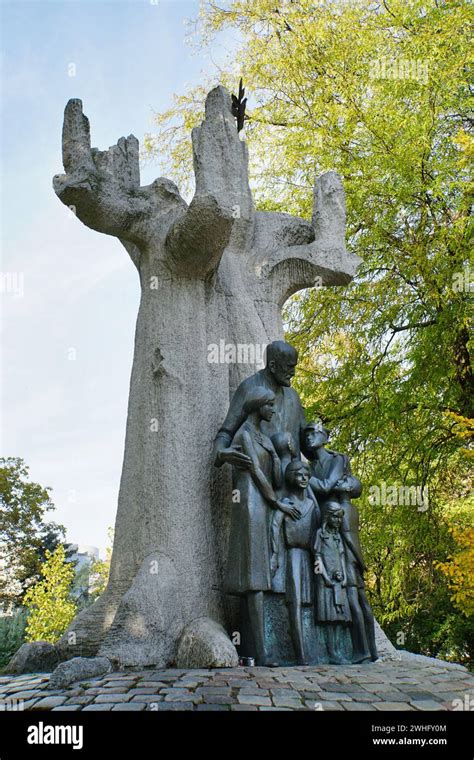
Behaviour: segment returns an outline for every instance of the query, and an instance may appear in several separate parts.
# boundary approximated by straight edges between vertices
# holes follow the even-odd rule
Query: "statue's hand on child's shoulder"
[[[301,513],[299,509],[291,499],[286,497],[277,501],[277,508],[295,520],[300,519]]]

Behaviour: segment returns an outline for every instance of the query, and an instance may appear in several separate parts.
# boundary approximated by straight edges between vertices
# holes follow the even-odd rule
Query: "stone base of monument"
[[[283,594],[268,593],[264,595],[264,620],[268,659],[279,666],[293,666],[298,665],[297,659],[290,632],[289,609]],[[303,605],[302,612],[302,624],[306,661],[308,665],[329,664],[330,660],[327,644],[327,631],[325,626],[316,624],[312,607]],[[240,627],[241,643],[237,648],[240,657],[255,657],[255,646],[248,618],[245,601],[242,601],[240,612]],[[352,659],[352,642],[348,627],[339,626],[336,634],[335,647],[341,663],[350,663]]]
[[[35,672],[51,672],[58,668],[58,676],[63,677],[65,672],[78,672],[83,665],[84,677],[89,676],[89,667],[97,667],[97,662],[108,663],[115,669],[130,667],[153,667],[174,666],[178,668],[217,668],[236,667],[239,656],[254,656],[255,649],[244,610],[240,611],[238,597],[227,597],[227,616],[230,622],[227,630],[218,622],[206,617],[198,617],[186,625],[180,634],[177,650],[168,660],[163,660],[159,648],[150,653],[147,663],[143,661],[143,650],[135,646],[125,647],[129,656],[121,660],[116,649],[110,656],[98,644],[95,653],[82,646],[82,641],[67,646],[63,640],[54,645],[40,641],[23,644],[13,656],[3,671],[12,674],[23,674]],[[288,611],[283,594],[268,594],[265,603],[266,635],[270,645],[269,655],[282,666],[297,664],[289,631]],[[303,611],[305,636],[309,664],[329,663],[324,628],[314,625],[310,609],[306,607]],[[376,621],[376,641],[380,660],[398,660],[405,656],[422,657],[395,649]],[[349,632],[343,631],[337,647],[349,660],[352,654]],[[240,645],[235,647],[233,643],[237,631],[240,635]],[[132,650],[141,657],[131,658]]]

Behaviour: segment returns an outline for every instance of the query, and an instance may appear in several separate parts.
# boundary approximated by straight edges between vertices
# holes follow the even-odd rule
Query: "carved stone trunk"
[[[231,484],[229,468],[212,468],[212,443],[236,386],[258,368],[252,363],[209,362],[211,344],[262,345],[282,337],[281,306],[293,292],[316,283],[327,285],[347,284],[353,276],[360,260],[346,253],[344,244],[345,208],[342,181],[331,171],[316,180],[314,217],[311,222],[284,214],[255,212],[248,182],[246,145],[238,136],[227,92],[219,86],[207,96],[205,121],[192,132],[197,193],[188,207],[171,181],[161,178],[145,188],[139,186],[138,143],[134,137],[123,138],[105,153],[90,148],[89,125],[79,101],[70,101],[66,107],[63,137],[64,175],[54,177],[54,187],[61,200],[89,227],[119,237],[139,271],[142,294],[137,323],[124,455],[109,586],[92,607],[79,614],[59,644],[62,658],[100,653],[122,665],[165,665],[173,663],[190,666],[229,665],[236,663],[236,651],[223,629],[229,622],[221,586],[226,553]]]

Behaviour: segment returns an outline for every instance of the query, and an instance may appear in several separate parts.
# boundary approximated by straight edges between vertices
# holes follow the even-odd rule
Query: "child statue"
[[[275,530],[272,540],[272,592],[280,594],[285,594],[286,582],[286,561],[287,557],[283,532],[281,528],[283,516],[280,512],[280,519],[278,519],[276,513],[273,515],[276,519]],[[271,439],[279,458],[283,475],[281,487],[284,496],[285,492],[284,474],[289,463],[294,459],[301,461],[291,433],[279,431],[271,436]]]
[[[327,635],[327,644],[329,659],[332,664],[345,664],[349,662],[337,650],[337,633],[339,626],[346,625],[351,622],[351,616],[346,589],[347,583],[347,571],[345,557],[345,547],[341,533],[341,528],[344,515],[344,511],[338,501],[330,501],[325,504],[322,527],[317,531],[314,547],[315,560],[314,565],[314,571],[316,575],[316,593],[315,606],[316,622],[325,624]]]
[[[361,482],[350,472],[349,466],[345,477],[337,482],[334,490],[338,497],[340,505],[344,512],[341,531],[346,548],[345,552],[347,573],[347,594],[352,617],[351,634],[353,646],[353,652],[352,663],[359,663],[377,660],[378,656],[375,638],[374,619],[370,605],[366,595],[364,578],[365,566],[359,539],[359,511],[351,499],[352,494],[358,495],[362,490]]]
[[[273,513],[271,529],[272,549],[271,567],[274,574],[281,561],[281,554],[284,549],[286,556],[286,570],[285,587],[286,601],[288,608],[291,634],[298,665],[307,664],[304,642],[302,618],[302,605],[313,605],[312,556],[311,552],[320,518],[319,506],[309,486],[310,466],[298,459],[294,459],[286,466],[285,473],[286,489],[282,501],[297,507],[301,517],[296,521],[279,509]],[[283,542],[281,538],[281,529],[283,525]]]

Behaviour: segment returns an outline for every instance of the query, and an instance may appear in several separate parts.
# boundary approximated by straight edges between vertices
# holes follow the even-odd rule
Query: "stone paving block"
[[[437,690],[432,692],[424,691],[415,691],[405,690],[404,693],[406,696],[408,701],[417,700],[423,700],[436,699],[437,695]]]
[[[239,694],[250,694],[264,696],[269,696],[269,689],[262,689],[257,686],[248,685],[239,689]]]
[[[387,678],[387,677],[371,675],[372,676],[368,676],[361,678],[360,679],[361,683],[368,684],[378,684],[386,682]]]
[[[99,704],[106,703],[123,703],[129,701],[130,697],[128,693],[126,694],[105,694],[103,693],[96,696],[94,701]]]
[[[225,704],[229,705],[237,702],[236,697],[223,695],[206,695],[202,701],[207,704]]]
[[[82,711],[111,711],[113,707],[113,703],[102,703],[98,704],[94,703],[93,704],[87,705],[84,707]]]
[[[181,690],[176,689],[171,692],[163,693],[164,701],[169,702],[183,702],[188,701],[193,702],[203,702],[202,695],[197,695],[192,692],[185,692]]]
[[[237,697],[237,699],[239,704],[251,705],[260,706],[272,706],[271,702],[270,697],[254,695],[240,694]]]
[[[344,709],[348,711],[376,711],[375,705],[365,702],[345,702],[344,705]]]
[[[275,707],[285,707],[297,709],[297,708],[302,707],[303,703],[301,698],[287,698],[280,696],[273,696],[272,700]]]
[[[164,696],[160,695],[137,695],[132,697],[131,702],[138,702],[148,704],[164,701]]]
[[[316,700],[319,698],[320,692],[321,691],[314,691],[304,690],[300,692],[297,693],[304,699],[312,700]]]
[[[53,690],[47,689],[40,692],[43,697],[50,696],[65,696],[64,691],[63,689],[59,689]]]
[[[45,680],[41,681],[37,679],[28,680],[13,684],[14,687],[19,688],[26,690],[33,689],[43,689],[47,686],[49,681]]]
[[[125,711],[129,712],[136,711],[134,712],[142,711],[146,709],[146,703],[131,702],[120,704],[115,704],[112,709],[112,711]]]
[[[366,689],[365,688],[363,694],[368,694],[368,696],[373,698],[374,702],[377,702],[380,698],[385,702],[409,702],[410,698],[406,692],[396,689],[392,685],[392,689],[386,689],[374,691]],[[390,699],[389,694],[395,695],[398,697],[403,697],[403,699],[396,699],[394,700]]]
[[[77,704],[84,705],[92,703],[94,699],[94,696],[90,695],[91,696],[81,696],[69,697],[65,705],[73,704]]]
[[[287,689],[275,688],[270,690],[271,696],[280,696],[288,698],[300,698],[300,692],[289,688]]]
[[[137,688],[131,689],[126,692],[132,696],[139,695],[155,695],[157,694],[159,690],[158,688],[150,687],[145,687],[141,688]]]
[[[465,692],[469,690],[469,687],[472,691],[473,687],[473,682],[472,682],[468,685],[462,684],[458,682],[452,681],[454,682],[449,682],[449,691],[452,691]]]
[[[374,684],[364,684],[364,689],[369,692],[378,694],[382,694],[385,692],[393,692],[398,690],[393,683],[387,682],[388,683]]]
[[[221,682],[222,683],[233,676],[236,678],[238,674],[236,673],[226,673],[225,671],[220,673],[215,673],[212,677],[212,679],[213,683],[217,683]]]
[[[216,687],[210,686],[200,687],[195,690],[195,694],[200,695],[213,694],[217,694],[231,696],[231,688],[227,686],[226,687],[220,686]]]
[[[454,680],[452,675],[448,673],[444,673],[432,676],[431,680],[435,683],[442,682],[447,680],[449,681]]]
[[[159,712],[164,711],[182,711],[184,710],[189,711],[193,710],[194,707],[193,703],[188,701],[189,702],[159,702],[152,708],[148,704],[148,709],[154,709]]]
[[[51,709],[53,710],[51,711],[78,711],[82,710],[83,706],[84,705],[78,704],[64,704]]]
[[[422,711],[439,711],[444,709],[441,703],[436,701],[433,699],[417,699],[411,701],[410,704],[416,709]]]
[[[410,706],[407,702],[379,702],[374,704],[375,709],[379,711],[414,711],[414,708]]]
[[[106,692],[110,692],[119,694],[128,692],[132,687],[133,689],[133,684],[126,685],[122,685],[118,686],[114,684],[110,684],[105,686],[99,687],[91,687],[100,693]]]
[[[9,696],[4,695],[0,695],[0,705],[4,701],[8,701],[8,699],[29,699],[35,697],[35,696],[42,697],[44,696],[44,692],[36,690],[27,690],[23,691],[12,692]]]
[[[127,680],[131,680],[129,676],[128,676],[123,673],[111,673],[109,674],[108,674],[103,678],[100,680],[107,681],[114,681]],[[93,681],[92,677],[90,680]]]
[[[356,685],[344,684],[342,689],[340,682],[336,683],[328,682],[320,683],[319,686],[321,691],[330,692],[339,692],[343,691],[349,694],[354,691],[360,691],[360,687]]]
[[[46,697],[41,699],[33,705],[33,709],[52,709],[52,708],[63,704],[67,699],[67,697],[61,696],[52,696],[50,697]]]
[[[3,688],[5,689],[0,689],[0,699],[5,697],[9,695],[13,695],[20,692],[24,691],[29,690],[25,684],[12,684],[8,687]],[[40,691],[40,689],[37,690]]]
[[[111,692],[110,690],[106,690],[99,688],[95,687],[97,688],[90,688],[86,689],[83,691],[83,695],[88,696],[97,696],[105,694],[116,693],[126,693],[124,692]]]
[[[352,697],[345,693],[339,692],[341,693],[335,692],[319,692],[319,701],[352,701]]]
[[[258,710],[257,706],[253,705],[235,704],[230,706],[231,711],[258,711]]]
[[[212,712],[219,711],[228,712],[230,709],[230,705],[210,703],[197,704],[197,711],[214,711]]]
[[[161,681],[166,682],[167,685],[177,680],[177,676],[173,677],[168,675],[164,675],[160,672],[159,672],[155,675],[151,675],[147,677],[147,681]]]
[[[375,701],[402,702],[410,702],[411,698],[410,696],[403,692],[394,690],[396,691],[387,691],[370,694],[368,695],[371,699],[371,701]],[[360,698],[354,696],[354,699],[358,700]],[[364,699],[359,701],[365,701]]]

